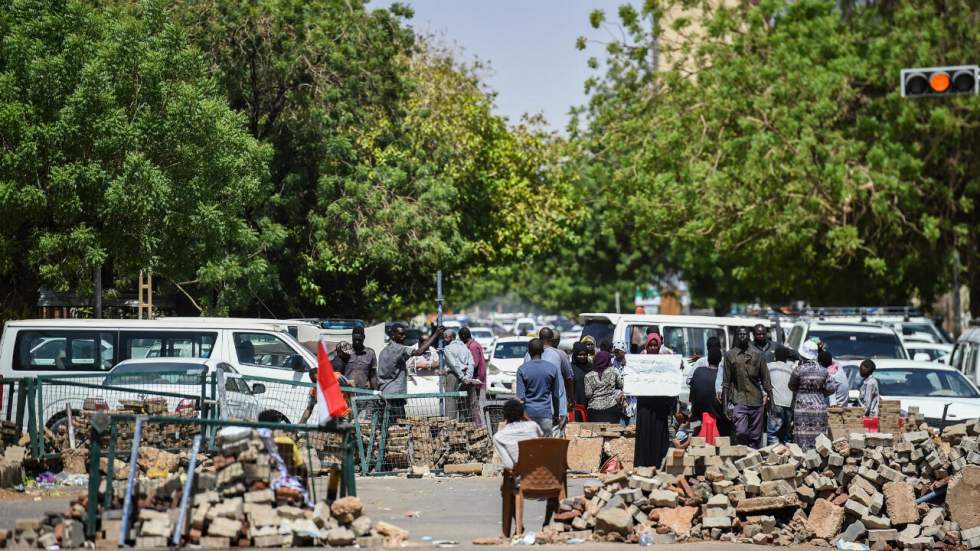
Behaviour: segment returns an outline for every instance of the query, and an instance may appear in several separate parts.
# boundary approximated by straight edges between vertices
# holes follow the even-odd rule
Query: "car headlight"
[[[489,374],[494,375],[498,375],[501,373],[500,372],[499,368],[498,368],[492,364],[489,367]]]

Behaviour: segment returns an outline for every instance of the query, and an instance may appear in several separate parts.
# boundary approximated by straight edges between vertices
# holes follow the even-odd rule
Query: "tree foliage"
[[[976,212],[980,134],[976,122],[980,99],[973,97],[915,100],[900,98],[896,79],[902,67],[965,63],[980,50],[977,15],[970,2],[921,3],[877,2],[840,11],[838,1],[805,0],[797,2],[765,1],[718,8],[718,2],[646,2],[639,12],[625,6],[619,14],[625,39],[608,44],[604,75],[587,82],[593,94],[584,114],[587,129],[572,136],[580,150],[575,167],[581,192],[595,199],[594,263],[627,267],[618,273],[647,275],[676,270],[692,283],[696,294],[724,302],[756,298],[775,301],[800,298],[816,303],[903,303],[914,295],[927,300],[945,289],[951,249],[958,248],[970,274],[977,274]],[[674,43],[659,42],[660,71],[651,61],[655,35],[671,35],[682,37]],[[682,9],[702,12],[702,30],[695,30],[690,18],[675,16]],[[592,16],[593,25],[602,25],[603,17]]]
[[[220,311],[251,300],[241,290],[262,285],[271,270],[261,254],[273,243],[266,220],[243,217],[267,194],[268,151],[247,134],[244,118],[230,109],[208,75],[201,54],[189,46],[181,29],[168,21],[158,2],[149,1],[132,10],[111,9],[95,10],[82,2],[51,0],[5,0],[0,9],[0,243],[0,273],[6,308],[23,312],[36,297],[38,284],[84,293],[91,289],[93,269],[108,263],[124,283],[132,284],[139,269],[151,269],[172,288],[183,281],[192,299]]]

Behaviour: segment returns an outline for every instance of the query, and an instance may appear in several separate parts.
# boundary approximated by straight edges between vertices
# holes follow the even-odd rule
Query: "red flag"
[[[319,424],[325,424],[334,419],[343,417],[350,411],[342,392],[323,340],[319,340],[318,347],[317,400],[319,415]]]

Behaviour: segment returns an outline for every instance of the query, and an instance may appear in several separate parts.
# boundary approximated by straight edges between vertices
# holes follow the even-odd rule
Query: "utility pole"
[[[437,273],[437,319],[436,328],[442,326],[443,320],[443,302],[442,279],[442,272],[440,269]],[[437,349],[439,360],[439,392],[446,392],[444,385],[444,378],[442,374],[445,367],[443,341],[440,335]],[[445,415],[443,402],[439,408],[443,410],[440,414]]]
[[[621,294],[619,291],[615,291],[615,310],[617,314],[621,314]]]
[[[94,318],[99,319],[103,318],[102,309],[102,298],[103,293],[102,284],[102,267],[101,264],[93,268],[94,296]]]
[[[954,247],[953,256],[953,272],[952,276],[953,286],[952,292],[953,318],[953,338],[959,338],[962,329],[960,293],[960,276],[961,266],[958,251]]]

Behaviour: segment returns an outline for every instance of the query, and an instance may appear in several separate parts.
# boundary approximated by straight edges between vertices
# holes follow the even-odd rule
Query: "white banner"
[[[623,371],[624,381],[624,392],[629,395],[638,396],[665,396],[676,397],[681,393],[683,383],[682,366],[683,359],[681,355],[654,355],[632,354],[626,356],[626,364]]]

